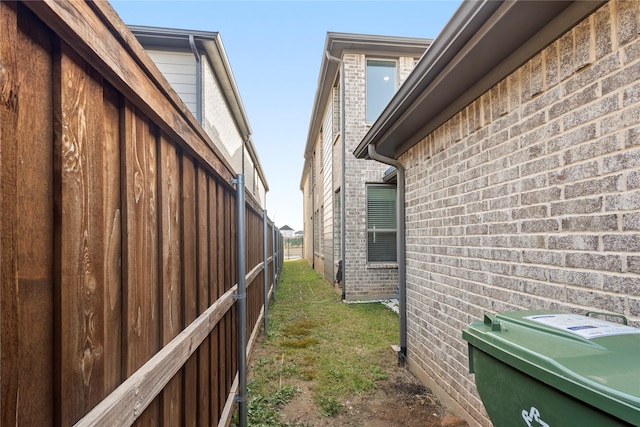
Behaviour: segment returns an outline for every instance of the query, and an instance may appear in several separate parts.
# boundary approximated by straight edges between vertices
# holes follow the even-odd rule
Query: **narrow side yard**
[[[335,289],[310,268],[305,259],[285,262],[275,302],[270,306],[268,335],[259,338],[250,361],[248,388],[249,426],[401,426],[462,427],[468,424],[454,416],[438,403],[434,396],[406,370],[397,367],[396,356],[391,347],[398,340],[398,315],[381,304],[343,304]]]

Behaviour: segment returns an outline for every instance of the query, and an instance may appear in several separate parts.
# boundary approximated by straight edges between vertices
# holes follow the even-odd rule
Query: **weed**
[[[278,406],[281,406],[291,401],[294,396],[299,393],[299,389],[296,387],[290,385],[286,385],[281,388],[269,398],[270,403],[274,404]]]
[[[289,378],[295,376],[299,374],[299,370],[297,366],[295,365],[285,365],[281,367],[281,372],[284,377],[288,377]]]
[[[318,402],[319,404],[320,411],[323,416],[330,417],[337,415],[342,409],[343,405],[335,398],[328,398],[320,397]]]
[[[279,409],[284,405],[292,400],[295,395],[300,392],[295,386],[283,386],[274,393],[263,394],[254,392],[251,382],[248,386],[248,393],[253,396],[248,402],[247,409],[249,426],[278,426],[285,425],[280,422],[280,414]]]
[[[326,373],[328,376],[335,380],[341,380],[345,377],[344,373],[339,371],[339,370],[331,368],[333,369],[327,369]]]
[[[379,381],[388,379],[388,375],[386,371],[381,368],[380,366],[374,365],[375,366],[371,366],[371,375],[374,381]]]
[[[273,364],[275,358],[271,357],[262,357],[254,362],[253,368],[256,369],[260,369],[266,366]]]

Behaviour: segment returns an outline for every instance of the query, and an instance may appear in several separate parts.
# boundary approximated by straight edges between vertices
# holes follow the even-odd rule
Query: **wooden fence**
[[[0,1],[0,213],[1,425],[45,426],[94,425],[227,425],[233,412],[237,366],[236,282],[238,264],[234,172],[113,11],[107,2],[12,2]],[[282,240],[270,221],[264,234],[263,211],[249,195],[246,205],[246,257],[249,339],[255,337],[263,311],[265,286],[271,290],[282,262]],[[263,244],[266,237],[269,254],[265,263]]]

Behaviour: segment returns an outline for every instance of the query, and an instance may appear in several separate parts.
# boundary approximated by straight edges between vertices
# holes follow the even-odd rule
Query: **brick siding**
[[[345,125],[346,141],[345,177],[346,183],[346,266],[345,270],[346,298],[350,300],[363,300],[395,297],[398,283],[397,263],[373,264],[367,263],[366,188],[367,183],[380,183],[384,173],[390,166],[375,161],[356,159],[352,152],[362,139],[370,127],[366,122],[366,84],[365,73],[367,56],[361,53],[349,53],[344,55],[345,69],[345,89],[346,121]],[[399,81],[403,82],[415,65],[415,57],[400,57],[397,64]]]
[[[625,314],[635,326],[640,326],[640,80],[639,3],[610,1],[460,112],[400,158],[407,169],[407,246],[408,356],[411,366],[429,379],[481,425],[491,426],[476,391],[473,376],[468,373],[467,344],[461,339],[461,330],[487,313],[526,309],[543,309],[580,312],[594,309]]]

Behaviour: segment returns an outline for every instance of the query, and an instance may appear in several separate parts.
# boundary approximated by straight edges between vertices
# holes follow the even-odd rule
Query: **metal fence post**
[[[267,211],[266,208],[263,212],[263,240],[264,262],[264,270],[263,274],[264,278],[264,312],[263,318],[264,326],[263,326],[265,337],[268,332],[268,307],[269,303],[268,298],[269,289],[268,264],[268,220]]]
[[[245,187],[243,174],[238,174],[234,182],[236,184],[237,218],[237,266],[238,284],[236,297],[238,306],[238,355],[238,389],[236,400],[238,404],[239,422],[239,427],[246,427],[248,419],[247,396],[247,363],[246,359],[247,311],[246,277],[246,240],[245,217]]]
[[[276,293],[277,283],[276,278],[278,273],[277,258],[277,251],[275,235],[276,237],[276,232],[275,221],[272,226],[272,251],[273,273],[273,298],[275,302],[276,297]]]

